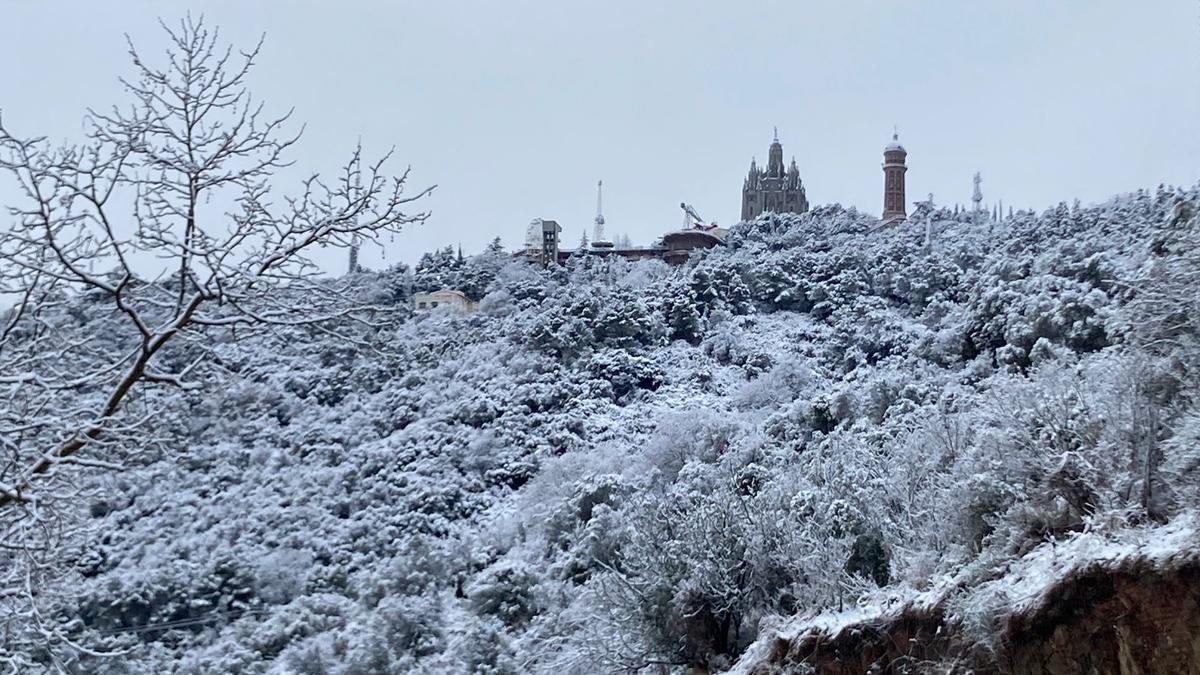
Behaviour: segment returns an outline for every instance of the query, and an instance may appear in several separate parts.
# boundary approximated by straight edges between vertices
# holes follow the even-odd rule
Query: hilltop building
[[[578,249],[560,249],[559,244],[560,226],[553,220],[533,219],[527,230],[525,251],[516,255],[545,268],[554,263],[563,264],[573,256],[586,255],[604,258],[612,256],[633,260],[644,259],[659,259],[673,265],[683,263],[694,250],[724,245],[728,230],[703,221],[691,206],[684,204],[679,205],[684,209],[684,223],[680,229],[668,231],[652,246],[632,246],[626,241],[617,243],[606,236],[605,221],[602,211],[602,181],[597,184],[597,206],[592,241],[588,243],[585,237]]]
[[[906,151],[898,140],[898,132],[894,132],[892,141],[884,148],[884,161],[882,165],[885,179],[884,184],[884,205],[882,219],[885,223],[900,221],[906,219],[905,193]]]
[[[478,308],[478,304],[470,299],[466,294],[458,290],[444,288],[436,291],[425,293],[414,293],[412,297],[413,309],[417,312],[428,311],[440,307],[451,307],[469,313],[473,312]]]
[[[533,220],[527,228],[525,257],[546,268],[557,261],[559,257],[559,242],[562,229],[556,221],[537,218]]]
[[[792,213],[798,214],[808,212],[809,206],[794,156],[789,167],[785,171],[783,163],[783,152],[776,128],[773,142],[769,148],[767,168],[760,170],[757,165],[756,160],[752,159],[748,175],[744,182],[741,215],[743,221],[752,220],[763,212]]]
[[[584,241],[577,250],[560,250],[559,243],[561,229],[555,221],[536,219],[531,223],[527,232],[527,245],[522,257],[543,267],[559,264],[576,255],[614,256],[629,259],[659,259],[673,265],[685,262],[695,251],[726,245],[728,230],[703,220],[689,204],[680,203],[685,215],[682,228],[669,230],[651,246],[635,247],[613,241],[606,236],[602,204],[602,182],[597,183],[597,203],[592,242]],[[752,220],[763,213],[805,214],[810,207],[795,159],[784,169],[783,150],[776,130],[769,150],[767,167],[761,170],[753,158],[743,186],[741,217],[743,221]],[[883,151],[884,195],[882,226],[903,221],[907,218],[905,177],[907,152],[899,141],[897,131]],[[926,206],[926,210],[932,210],[932,196]]]
[[[547,266],[553,261],[557,259],[559,248],[559,240],[561,232],[561,228],[556,221],[548,220],[542,220],[542,251],[541,260],[543,267]]]
[[[664,234],[662,238],[662,257],[668,264],[677,265],[686,261],[694,250],[711,248],[725,244],[725,236],[727,230],[717,228],[707,229],[699,227],[692,227]]]
[[[651,245],[647,246],[617,245],[609,241],[606,246],[597,247],[593,243],[586,248],[574,249],[558,249],[554,258],[546,258],[550,250],[527,249],[523,255],[524,259],[544,267],[549,265],[548,260],[555,259],[559,265],[565,264],[571,257],[581,255],[596,256],[602,258],[617,257],[629,260],[652,259],[662,260],[672,265],[677,265],[687,260],[692,251],[724,245],[728,229],[692,227],[664,233],[660,239]]]

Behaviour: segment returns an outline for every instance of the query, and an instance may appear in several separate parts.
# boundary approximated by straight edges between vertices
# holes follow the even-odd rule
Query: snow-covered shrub
[[[848,574],[869,579],[879,586],[885,586],[889,581],[891,576],[889,558],[881,534],[877,532],[865,532],[855,537],[850,554],[845,566],[845,570]]]
[[[518,675],[522,671],[509,638],[496,620],[481,619],[470,623],[465,632],[452,648],[452,655],[462,669],[456,672],[462,672],[468,675]]]
[[[631,672],[657,661],[717,668],[738,655],[764,616],[836,609],[933,586],[965,569],[1002,569],[1015,553],[1079,530],[1175,516],[1197,508],[1200,434],[1195,408],[1200,345],[1195,322],[1195,254],[1186,219],[1168,228],[1176,199],[1194,192],[1165,195],[1133,194],[1102,205],[1019,214],[991,226],[936,212],[927,246],[924,221],[882,228],[872,215],[821,206],[804,215],[770,214],[733,228],[729,243],[679,267],[581,256],[562,269],[541,270],[524,263],[433,254],[423,283],[486,284],[479,313],[399,314],[386,328],[362,328],[359,349],[307,330],[220,344],[224,373],[197,391],[148,400],[179,442],[143,451],[100,498],[79,505],[97,538],[73,562],[70,588],[53,610],[83,646],[130,649],[128,658],[90,660],[79,672]],[[48,320],[99,332],[106,321],[83,299]],[[367,293],[407,282],[403,270],[355,275]],[[175,618],[207,622],[166,631],[139,629]]]
[[[301,549],[283,548],[270,553],[260,558],[255,575],[255,594],[265,602],[273,604],[286,604],[302,594],[308,581],[308,574],[313,562],[312,556],[308,551]]]
[[[610,398],[615,401],[622,401],[638,390],[655,390],[662,384],[664,377],[662,370],[655,362],[644,356],[630,354],[624,350],[608,349],[593,353],[586,364],[586,371],[591,381],[589,385],[594,397]]]
[[[537,572],[523,562],[505,559],[498,562],[484,570],[467,589],[467,595],[474,610],[481,615],[492,616],[510,626],[519,627],[535,616],[540,609],[535,587],[538,580]]]

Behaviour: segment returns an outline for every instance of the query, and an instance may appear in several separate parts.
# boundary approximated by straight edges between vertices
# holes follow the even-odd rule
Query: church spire
[[[767,170],[768,177],[781,177],[784,173],[782,147],[778,137],[777,126],[774,130],[774,138],[769,150],[769,158]]]

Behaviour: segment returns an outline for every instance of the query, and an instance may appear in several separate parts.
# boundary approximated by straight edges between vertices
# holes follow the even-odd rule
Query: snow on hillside
[[[876,218],[834,206],[799,216],[768,215],[733,228],[728,247],[703,253],[682,267],[580,258],[547,273],[510,260],[498,247],[462,261],[445,254],[427,256],[418,268],[359,274],[360,293],[403,306],[408,290],[459,286],[481,300],[479,313],[401,314],[383,328],[360,327],[360,346],[309,329],[232,341],[218,347],[223,370],[200,391],[180,393],[163,420],[175,433],[173,445],[141,454],[131,469],[101,479],[104,497],[82,506],[89,527],[54,598],[52,614],[84,652],[73,652],[75,673],[378,673],[382,672],[583,673],[729,667],[757,636],[759,625],[850,609],[935,593],[964,574],[1009,569],[991,581],[1011,599],[1057,569],[1046,541],[1067,541],[1080,558],[1113,552],[1084,531],[1122,532],[1149,518],[1164,522],[1195,513],[1200,415],[1193,403],[1196,324],[1188,313],[1168,326],[1158,319],[1194,306],[1195,224],[1169,224],[1177,202],[1197,200],[1197,191],[1164,189],[1127,195],[1095,207],[1066,207],[977,224],[944,210],[923,221],[882,228]],[[111,317],[81,303],[70,310],[81,331],[101,332]]]

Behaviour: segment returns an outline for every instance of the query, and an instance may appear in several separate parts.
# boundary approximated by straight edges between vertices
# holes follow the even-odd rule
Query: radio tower
[[[597,188],[597,212],[594,221],[594,233],[592,243],[592,248],[613,248],[613,243],[606,238],[604,228],[605,220],[602,214],[602,180],[599,180]]]
[[[973,213],[973,220],[977,225],[981,210],[981,205],[983,197],[980,186],[982,181],[981,174],[977,172],[973,176],[974,190],[972,200],[974,204]]]

